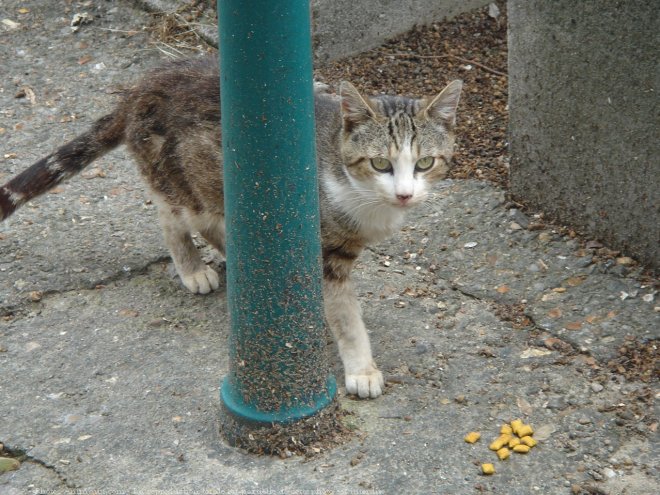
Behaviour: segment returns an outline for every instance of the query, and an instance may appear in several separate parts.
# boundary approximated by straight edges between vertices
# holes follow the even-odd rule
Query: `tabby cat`
[[[453,129],[462,83],[454,80],[437,97],[426,99],[387,96],[363,97],[350,83],[342,82],[339,96],[315,89],[316,135],[319,179],[324,280],[324,302],[326,319],[336,339],[345,370],[345,384],[347,393],[374,398],[382,394],[384,387],[383,377],[373,360],[368,337],[350,277],[352,266],[365,246],[378,242],[399,230],[407,210],[425,200],[430,185],[446,176],[454,144]],[[218,64],[214,57],[174,61],[152,71],[132,89],[127,91],[113,112],[97,120],[89,130],[34,164],[0,188],[0,220],[5,219],[23,204],[76,174],[93,161],[119,145],[126,144],[136,161],[158,208],[164,239],[183,284],[194,293],[207,293],[219,287],[219,275],[203,262],[190,235],[196,230],[223,255],[225,243]]]

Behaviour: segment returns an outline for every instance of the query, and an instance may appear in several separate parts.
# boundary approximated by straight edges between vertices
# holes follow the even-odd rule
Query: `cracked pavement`
[[[191,296],[174,277],[158,229],[154,206],[147,201],[136,171],[122,149],[109,155],[55,192],[30,203],[0,226],[0,438],[5,454],[21,459],[20,469],[0,475],[2,493],[69,493],[76,489],[125,492],[190,491],[209,493],[300,492],[396,494],[505,493],[510,495],[592,493],[643,495],[657,493],[657,370],[643,374],[654,358],[660,323],[655,291],[638,266],[618,263],[550,225],[542,226],[507,201],[505,191],[484,182],[454,180],[439,187],[431,203],[412,214],[400,235],[363,253],[354,274],[376,358],[388,381],[385,396],[370,402],[339,396],[354,432],[348,441],[308,459],[295,456],[285,459],[249,455],[226,445],[217,434],[218,386],[227,369],[226,341],[228,329],[224,286],[211,296]],[[94,21],[72,36],[68,24],[77,4],[7,1],[5,15],[21,23],[20,29],[0,32],[0,52],[6,67],[0,80],[0,180],[11,176],[80,131],[113,105],[113,87],[129,82],[160,58],[142,29],[149,18],[126,2],[95,4]],[[535,426],[541,441],[531,452],[500,462],[487,447],[503,422],[519,417]],[[493,462],[498,472],[489,478],[480,474],[479,462]],[[483,440],[468,446],[462,438],[471,430],[481,431]],[[21,86],[33,89],[36,101],[14,97]],[[222,265],[205,247],[207,258],[222,271]]]

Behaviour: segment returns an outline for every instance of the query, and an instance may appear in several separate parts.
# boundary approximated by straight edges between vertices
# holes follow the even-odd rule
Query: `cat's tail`
[[[84,168],[95,160],[119,145],[124,141],[125,119],[125,113],[118,110],[95,121],[91,129],[62,146],[54,152],[38,161],[0,188],[0,221],[4,220],[20,207],[28,201],[46,192],[67,179],[81,172]]]

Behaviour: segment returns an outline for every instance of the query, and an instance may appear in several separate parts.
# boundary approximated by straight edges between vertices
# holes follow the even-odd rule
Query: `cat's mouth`
[[[391,202],[392,205],[398,208],[400,208],[404,209],[411,208],[415,203],[416,205],[417,201],[412,199],[413,198],[400,198],[398,197],[392,201]]]

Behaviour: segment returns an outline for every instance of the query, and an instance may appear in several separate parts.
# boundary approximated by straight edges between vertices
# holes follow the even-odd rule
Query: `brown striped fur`
[[[446,175],[454,144],[453,127],[461,87],[460,82],[454,81],[439,95],[429,100],[384,96],[366,98],[348,83],[342,83],[339,97],[316,89],[315,102],[324,275],[325,313],[337,341],[346,372],[346,390],[362,397],[376,397],[382,393],[383,380],[371,357],[370,346],[350,279],[351,267],[366,245],[379,241],[397,231],[408,207],[425,201],[428,185]],[[214,57],[173,62],[153,70],[121,99],[115,111],[101,118],[86,132],[39,161],[0,187],[0,220],[4,220],[22,205],[78,173],[93,161],[117,146],[125,144],[133,156],[158,207],[164,238],[183,283],[193,293],[207,293],[219,286],[218,274],[203,262],[192,241],[191,233],[197,231],[224,255],[224,221],[218,63]],[[372,164],[372,158],[387,158],[392,164],[392,171],[377,171]],[[434,156],[434,164],[429,170],[416,170],[419,158]]]

